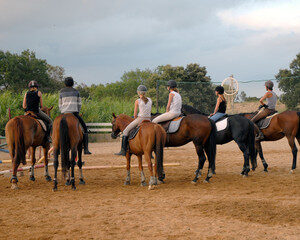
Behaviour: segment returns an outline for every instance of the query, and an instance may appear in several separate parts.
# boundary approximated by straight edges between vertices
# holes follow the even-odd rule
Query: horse
[[[76,190],[74,174],[74,168],[76,164],[75,160],[78,153],[78,159],[77,164],[79,168],[80,176],[79,180],[79,184],[86,184],[83,178],[82,167],[82,152],[83,136],[83,132],[79,123],[78,119],[71,113],[67,113],[56,117],[53,123],[53,129],[52,138],[53,144],[54,166],[54,184],[53,191],[57,191],[57,172],[59,163],[58,162],[58,155],[61,154],[61,162],[63,175],[66,179],[66,174],[68,171],[68,176],[67,180],[66,185],[71,185],[72,190]],[[71,160],[70,157],[70,150],[71,152]],[[70,167],[71,169],[71,175],[70,172]]]
[[[250,156],[252,167],[253,172],[257,166],[256,156],[255,151],[255,142],[254,127],[253,123],[249,120],[241,116],[237,115],[228,115],[228,127],[223,131],[218,131],[216,134],[216,144],[225,144],[234,140],[237,144],[239,148],[243,153],[244,159],[244,165],[241,174],[247,177],[250,170],[249,161]],[[209,116],[208,115],[188,105],[183,105],[182,110],[183,114],[187,115],[194,114],[200,114],[205,116]],[[200,169],[202,169],[204,162],[201,162],[199,165]]]
[[[50,144],[45,138],[46,134],[40,124],[34,116],[34,112],[30,114],[17,116],[7,122],[5,129],[6,142],[7,142],[9,153],[12,160],[12,177],[10,181],[12,184],[11,189],[18,189],[18,185],[17,170],[20,164],[26,165],[26,152],[30,147],[31,155],[30,154],[31,159],[30,180],[35,182],[34,171],[34,166],[36,162],[35,153],[37,147],[42,146],[43,148],[44,156],[45,174],[44,174],[46,181],[51,181],[48,170],[48,152]],[[45,112],[49,117],[51,111],[53,107],[50,108],[44,107],[40,109]]]
[[[149,121],[143,121],[140,125],[140,129],[136,135],[133,139],[129,140],[129,149],[126,153],[127,165],[127,176],[125,181],[125,185],[130,185],[130,163],[132,154],[136,155],[138,159],[139,164],[139,168],[141,175],[141,185],[146,187],[146,182],[142,164],[142,155],[144,155],[146,160],[148,164],[148,168],[150,173],[149,190],[154,188],[154,186],[158,184],[157,178],[158,176],[159,181],[163,181],[163,150],[165,145],[166,139],[166,134],[163,128],[159,125],[153,123]],[[116,139],[120,132],[124,130],[128,124],[133,121],[133,118],[124,114],[121,114],[117,116],[113,113],[112,127],[112,131],[111,138]],[[152,150],[155,154],[154,175],[153,170],[151,158]]]
[[[268,165],[265,160],[263,154],[262,146],[261,145],[261,141],[276,141],[285,137],[287,138],[290,147],[292,152],[293,157],[292,166],[290,172],[293,173],[296,168],[297,160],[297,154],[298,150],[295,143],[295,137],[300,145],[300,112],[294,111],[284,111],[284,112],[274,115],[268,127],[261,130],[265,138],[261,140],[256,140],[256,148],[259,155],[266,171],[267,171]],[[258,111],[251,113],[241,113],[240,115],[250,120],[254,115],[256,115]]]
[[[202,115],[197,114],[193,114],[185,117],[181,120],[180,126],[177,132],[173,133],[168,133],[167,136],[166,147],[175,147],[182,146],[192,141],[195,147],[198,158],[198,167],[195,173],[195,177],[192,181],[193,185],[197,182],[201,174],[202,169],[206,158],[204,152],[206,153],[209,163],[207,176],[204,182],[209,182],[210,179],[215,171],[216,144],[215,140],[216,134],[216,129],[215,124],[213,121]],[[157,113],[152,115],[152,119],[161,114]]]

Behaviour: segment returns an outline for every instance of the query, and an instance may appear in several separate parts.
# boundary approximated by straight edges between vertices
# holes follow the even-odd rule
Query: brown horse
[[[55,172],[54,179],[54,184],[53,191],[57,191],[57,184],[58,156],[61,152],[61,159],[62,171],[65,178],[68,171],[69,176],[67,180],[66,185],[72,185],[72,189],[76,190],[74,174],[75,160],[78,152],[78,159],[77,164],[79,168],[80,174],[80,180],[79,184],[85,184],[83,179],[82,168],[82,149],[83,133],[81,127],[77,118],[71,113],[67,113],[59,116],[54,120],[53,125],[52,141],[53,141],[54,167]],[[71,167],[71,176],[69,171]],[[71,160],[70,157],[70,150],[71,152]]]
[[[126,152],[127,166],[127,176],[125,181],[125,185],[130,185],[130,167],[131,155],[133,154],[138,157],[139,165],[139,169],[141,173],[141,182],[142,186],[146,186],[145,176],[143,171],[142,160],[142,155],[144,155],[147,162],[150,173],[149,189],[153,189],[155,184],[157,186],[157,175],[160,180],[164,179],[163,178],[163,149],[165,144],[166,138],[166,134],[164,130],[160,125],[152,123],[149,121],[145,121],[140,124],[140,128],[137,134],[133,139],[129,140],[129,151]],[[117,116],[113,113],[112,130],[112,138],[116,139],[120,132],[124,130],[129,123],[134,119],[124,114],[121,114]],[[151,158],[152,150],[155,154],[154,175],[153,170]]]
[[[5,129],[6,140],[12,161],[12,176],[11,181],[12,185],[11,188],[16,189],[18,188],[17,184],[18,180],[17,175],[17,170],[20,164],[21,163],[26,164],[26,152],[30,147],[31,153],[31,163],[32,165],[30,175],[30,180],[35,181],[34,172],[34,166],[36,162],[35,153],[37,147],[42,145],[44,154],[45,173],[45,177],[47,181],[51,181],[48,171],[48,152],[50,144],[45,138],[45,132],[42,128],[38,121],[33,117],[29,115],[22,115],[13,118],[7,122]],[[40,109],[50,116],[50,112],[53,107],[49,108],[45,107]]]
[[[264,166],[265,171],[267,171],[268,165],[265,160],[263,154],[261,143],[261,141],[276,141],[283,138],[285,136],[287,139],[292,151],[293,157],[292,167],[291,172],[293,172],[296,168],[297,158],[297,154],[298,150],[295,143],[295,137],[300,145],[300,112],[292,111],[285,111],[278,114],[273,117],[271,121],[269,126],[265,129],[261,130],[265,139],[256,141],[256,148],[260,156],[262,162]],[[257,112],[252,113],[242,113],[241,115],[249,119],[251,119]]]
[[[209,163],[207,176],[204,182],[209,182],[209,180],[212,176],[215,171],[216,144],[216,127],[214,122],[206,117],[202,115],[198,114],[193,114],[186,116],[182,121],[179,130],[175,133],[167,134],[166,147],[176,147],[184,145],[192,141],[196,149],[198,157],[198,167],[195,173],[195,177],[191,183],[197,183],[198,179],[201,174],[202,169],[206,159],[204,152],[206,153]],[[154,118],[160,114],[156,114],[152,116]]]

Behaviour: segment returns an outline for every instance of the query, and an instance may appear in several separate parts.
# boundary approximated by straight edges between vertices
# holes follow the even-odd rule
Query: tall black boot
[[[46,135],[45,133],[46,137],[45,135],[46,142],[52,143],[51,133],[52,129],[52,125],[48,125],[47,128]]]
[[[83,142],[84,150],[84,154],[87,155],[91,154],[91,153],[88,148],[88,133],[84,133],[83,136]]]
[[[128,136],[123,136],[122,139],[122,147],[120,152],[119,153],[115,153],[115,155],[116,155],[126,156],[126,154],[128,146]]]
[[[264,135],[263,134],[259,128],[256,124],[254,124],[255,132],[256,133],[255,140],[259,141],[257,140],[263,140],[264,139]]]

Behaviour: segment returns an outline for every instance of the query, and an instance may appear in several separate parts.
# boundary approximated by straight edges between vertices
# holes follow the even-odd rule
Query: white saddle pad
[[[184,117],[179,118],[181,119],[171,121],[169,127],[168,131],[166,132],[170,133],[174,133],[177,132],[180,126],[181,122]]]
[[[45,124],[41,119],[37,119],[40,124],[42,128],[46,133],[47,129],[47,128]]]
[[[226,129],[226,128],[228,124],[228,118],[224,118],[226,119],[216,122],[216,125],[217,131],[221,131],[225,129]]]

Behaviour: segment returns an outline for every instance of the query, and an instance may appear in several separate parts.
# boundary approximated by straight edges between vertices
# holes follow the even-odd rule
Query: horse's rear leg
[[[298,150],[295,143],[295,136],[287,136],[288,142],[291,148],[293,156],[292,168],[290,172],[293,173],[296,168],[297,160],[297,154]]]
[[[57,172],[59,163],[58,160],[59,150],[56,148],[55,147],[53,151],[54,161],[54,181],[53,179],[54,184],[53,191],[56,191],[57,189]]]
[[[137,158],[138,156],[139,169],[141,176],[141,186],[145,186],[147,185],[145,177],[143,170],[142,159],[142,155],[138,155]]]
[[[195,172],[195,177],[192,181],[193,184],[195,184],[198,180],[202,173],[201,171],[202,171],[204,164],[206,160],[206,158],[203,150],[203,146],[198,144],[194,142],[194,143],[198,157],[198,167],[196,171]]]
[[[151,190],[154,189],[155,185],[157,185],[157,179],[154,175],[153,172],[153,168],[151,158],[151,151],[152,153],[151,149],[149,152],[144,152],[145,159],[148,165],[148,167],[150,174],[149,188],[147,189]],[[156,168],[156,163],[155,166],[155,173],[157,169]]]
[[[211,156],[211,148],[210,150],[211,146],[207,143],[206,144],[204,147],[206,154],[208,158],[209,163],[207,176],[205,180],[203,181],[208,183],[210,179],[213,175],[214,173],[215,175],[215,165],[212,160],[213,156]],[[202,157],[202,159],[204,165],[205,159],[205,154],[204,156],[204,160]],[[203,165],[201,166],[203,167]]]
[[[85,183],[83,175],[82,166],[82,144],[79,144],[77,149],[78,153],[77,166],[78,164],[79,169],[79,173],[80,175],[79,180],[79,184],[84,185]]]
[[[74,172],[74,168],[76,164],[75,160],[76,158],[77,153],[76,148],[73,148],[71,152],[71,164],[70,162],[71,168],[71,185],[73,190],[76,190],[75,181]]]
[[[32,181],[35,181],[34,170],[34,166],[36,162],[35,154],[36,150],[36,148],[35,147],[31,147],[30,149],[31,155],[31,163],[30,174],[30,178],[28,178]]]
[[[131,180],[130,173],[130,169],[131,155],[128,150],[126,153],[126,161],[127,159],[126,163],[127,163],[126,167],[127,173],[126,178],[124,184],[125,185],[130,185]]]
[[[250,172],[249,155],[249,151],[245,143],[239,142],[237,142],[238,145],[241,151],[243,152],[244,160],[243,171],[242,169],[241,175],[248,176],[249,171]]]
[[[44,148],[43,146],[44,162],[44,166],[45,164],[44,169],[45,167],[44,172],[45,170],[44,174],[46,181],[50,181],[52,180],[49,174],[48,167],[48,159],[49,161],[48,157],[49,145],[48,143]]]
[[[16,160],[13,159],[13,167],[12,172],[13,170],[11,181],[10,179],[11,184],[12,182],[11,189],[17,189],[19,188],[17,184],[18,180],[17,175],[17,170],[19,166],[19,163],[16,163]]]
[[[255,144],[256,150],[259,154],[261,160],[264,167],[264,171],[267,172],[268,172],[268,165],[264,158],[263,153],[263,152],[262,148],[261,143],[260,141],[256,141]],[[256,154],[257,156],[257,153]]]

